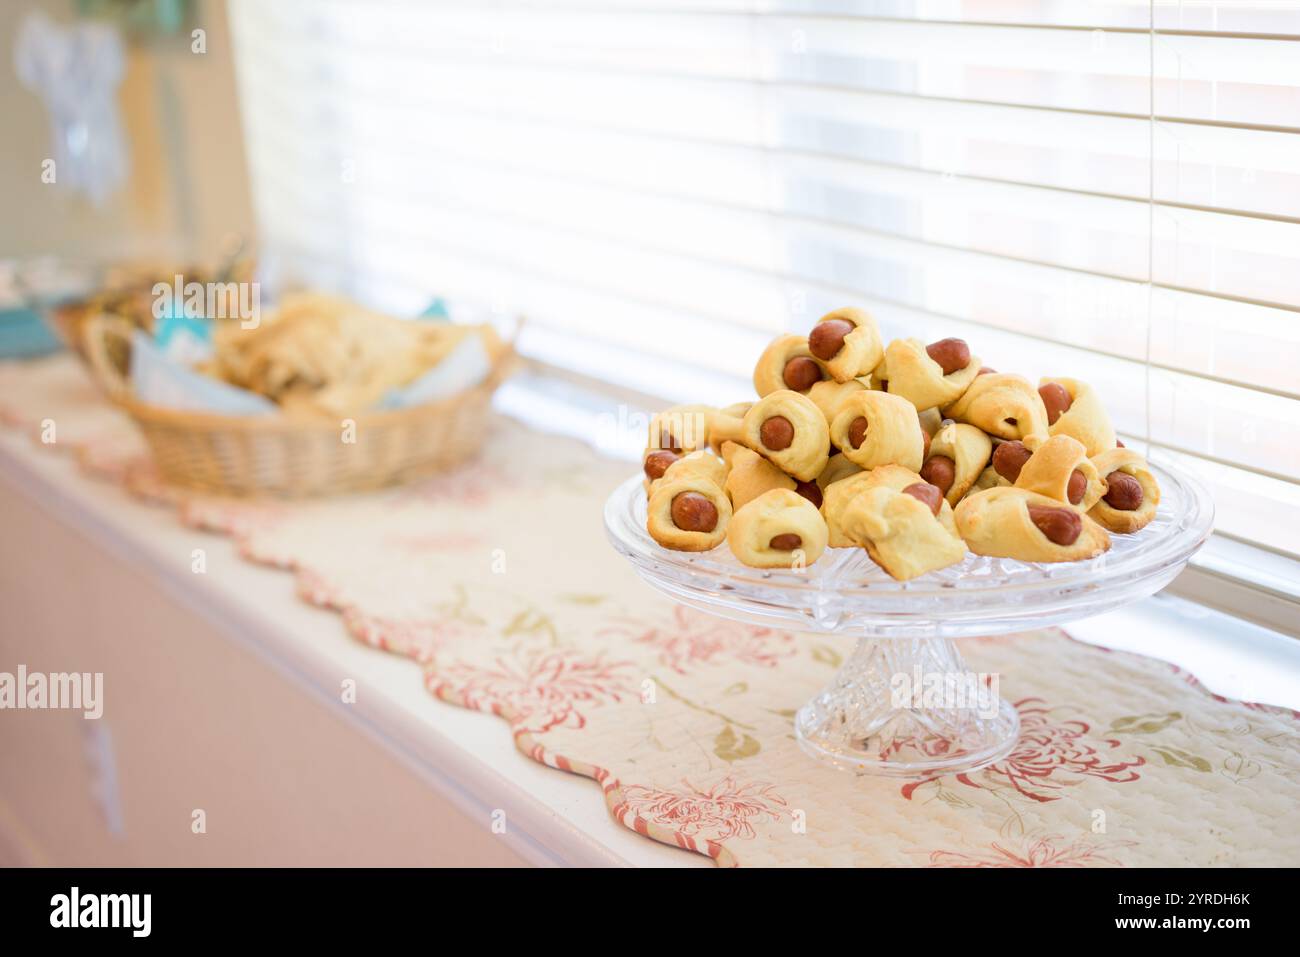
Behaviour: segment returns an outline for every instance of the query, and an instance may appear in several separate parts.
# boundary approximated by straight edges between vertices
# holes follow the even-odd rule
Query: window
[[[549,363],[669,398],[726,403],[746,396],[752,363],[768,338],[845,303],[874,311],[886,335],[963,336],[988,365],[1029,374],[1071,374],[1098,385],[1126,441],[1193,467],[1215,487],[1220,535],[1291,561],[1300,546],[1300,2],[1093,0],[685,0],[673,2],[243,2],[232,9],[247,139],[264,244],[286,270],[325,282],[346,276],[351,293],[411,312],[436,293],[460,307],[527,313],[526,353]]]

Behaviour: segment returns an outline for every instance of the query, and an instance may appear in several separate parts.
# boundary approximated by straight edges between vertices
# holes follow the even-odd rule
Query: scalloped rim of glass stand
[[[982,619],[995,626],[1013,619],[1030,627],[1037,612],[1063,620],[1089,613],[1080,609],[1069,615],[1064,608],[1108,585],[1124,594],[1111,596],[1100,611],[1146,596],[1166,584],[1206,540],[1213,524],[1213,501],[1200,481],[1176,468],[1152,463],[1163,493],[1156,520],[1144,530],[1125,536],[1123,555],[1112,553],[1087,561],[1053,564],[1009,562],[1015,573],[998,576],[957,570],[965,578],[942,581],[935,572],[904,583],[890,579],[857,549],[831,549],[803,573],[751,569],[732,558],[725,543],[708,553],[677,552],[660,547],[645,531],[645,499],[642,476],[635,475],[617,487],[606,502],[604,517],[611,543],[651,582],[680,598],[690,595],[700,604],[716,607],[719,614],[746,610],[766,619],[781,616],[772,599],[779,598],[792,618],[806,618],[811,599],[833,600],[841,606],[828,615],[833,619],[866,615],[895,623],[933,621],[950,616],[962,620],[967,631]],[[835,570],[847,562],[865,563],[874,575],[870,580]],[[937,601],[941,606],[908,611],[903,605]],[[988,560],[969,555],[966,566]]]

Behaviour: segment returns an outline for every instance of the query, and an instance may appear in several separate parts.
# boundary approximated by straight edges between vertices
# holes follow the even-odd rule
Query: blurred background
[[[572,2],[46,0],[3,5],[0,30],[13,62],[2,91],[7,147],[0,156],[0,257],[116,261],[148,255],[211,263],[242,243],[257,250],[262,281],[326,288],[406,316],[441,298],[454,316],[527,314],[520,350],[532,363],[532,387],[571,399],[617,394],[648,406],[686,399],[724,404],[745,396],[754,358],[776,331],[803,330],[828,309],[854,303],[876,313],[886,336],[965,337],[986,365],[1030,375],[1073,375],[1098,385],[1125,440],[1196,469],[1215,486],[1218,546],[1201,561],[1206,574],[1295,598],[1300,519],[1300,3],[1279,0],[699,0]],[[79,126],[77,105],[95,99],[48,85],[71,62],[85,91],[109,91],[122,155],[99,155],[87,186],[41,180],[42,163],[62,149],[72,163],[93,155],[114,127]],[[121,76],[113,72],[112,43],[121,43]],[[74,38],[88,24],[106,33]],[[33,37],[30,16],[48,18]]]
[[[215,257],[233,235],[252,235],[254,224],[226,3],[218,2],[81,3],[69,0],[6,3],[0,9],[0,35],[5,39],[6,79],[0,89],[0,111],[6,125],[6,148],[0,155],[0,178],[5,214],[0,233],[0,253],[9,258],[54,254],[71,258],[107,260],[137,256]],[[79,192],[41,181],[42,162],[51,156],[55,134],[48,97],[26,85],[17,74],[19,28],[34,14],[48,16],[54,26],[70,32],[76,24],[104,24],[121,37],[123,61],[113,100],[118,107],[128,165],[125,178],[98,205]],[[38,44],[48,59],[59,63],[73,41],[65,36],[62,43]],[[190,29],[204,29],[207,53],[193,54]]]

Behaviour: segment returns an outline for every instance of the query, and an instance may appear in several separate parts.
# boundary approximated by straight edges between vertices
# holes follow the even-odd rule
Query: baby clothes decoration
[[[41,180],[84,195],[97,206],[102,206],[128,176],[129,162],[116,96],[125,66],[124,48],[117,28],[99,22],[81,22],[65,27],[38,11],[26,15],[19,29],[14,52],[15,69],[21,83],[44,101],[51,119],[51,155],[42,162]]]

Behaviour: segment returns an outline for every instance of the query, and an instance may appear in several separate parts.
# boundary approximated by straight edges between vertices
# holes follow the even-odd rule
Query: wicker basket
[[[89,361],[84,345],[84,325],[91,315],[83,302],[69,302],[49,307],[45,313],[49,323],[66,347],[84,361]]]
[[[130,415],[142,429],[160,473],[171,484],[212,493],[237,496],[308,497],[369,490],[417,479],[453,467],[476,454],[484,442],[491,396],[516,363],[513,347],[505,347],[485,382],[448,398],[403,409],[356,414],[346,442],[343,422],[314,422],[280,416],[229,416],[169,409],[136,401],[119,360],[121,338],[130,331],[130,324],[111,317],[96,317],[85,323],[84,344],[89,363],[110,397]]]

